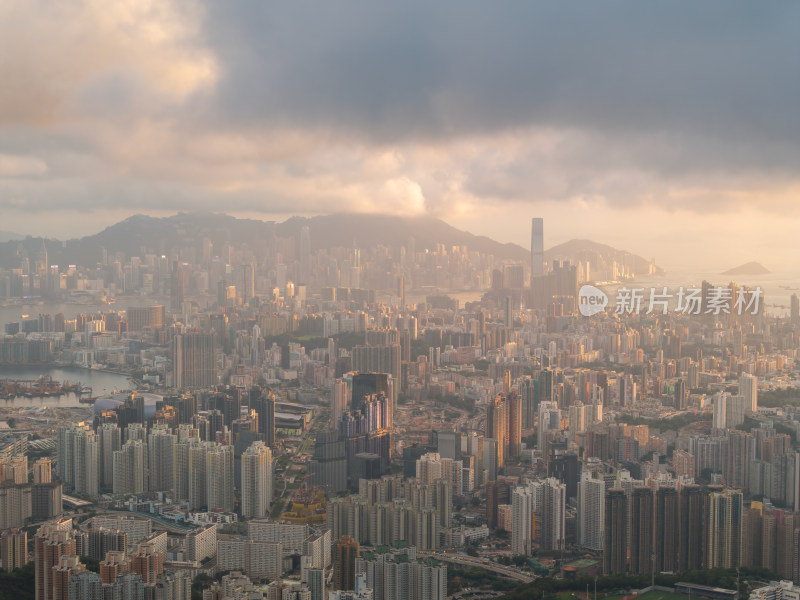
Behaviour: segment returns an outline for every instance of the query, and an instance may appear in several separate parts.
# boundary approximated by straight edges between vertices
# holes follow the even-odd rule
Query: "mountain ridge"
[[[455,228],[442,220],[431,216],[400,216],[360,213],[338,213],[309,217],[294,216],[280,222],[235,217],[223,213],[201,212],[180,212],[167,218],[136,214],[107,227],[96,234],[63,241],[45,239],[49,263],[88,265],[100,262],[103,248],[110,255],[121,251],[127,256],[140,256],[146,253],[165,254],[172,248],[195,245],[206,237],[218,248],[226,241],[246,243],[260,248],[273,236],[280,238],[298,237],[304,225],[309,227],[312,251],[329,247],[352,247],[354,242],[361,247],[370,247],[381,244],[391,247],[407,245],[413,236],[417,252],[435,248],[438,243],[446,246],[465,245],[471,250],[493,255],[500,260],[529,264],[530,251],[517,244],[499,242],[488,237]],[[633,257],[638,263],[649,264],[644,258],[589,240],[571,240],[545,251],[545,259],[549,261],[560,258],[576,261],[583,255],[597,257],[598,251],[605,256]],[[35,257],[42,247],[43,238],[28,237],[22,240],[0,243],[0,263],[7,268],[17,267],[22,253]]]

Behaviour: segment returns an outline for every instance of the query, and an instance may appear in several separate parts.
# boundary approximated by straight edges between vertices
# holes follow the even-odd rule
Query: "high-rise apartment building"
[[[522,412],[523,403],[522,398],[517,392],[510,392],[507,399],[509,412],[508,417],[508,454],[509,458],[520,458],[522,450]]]
[[[114,453],[121,449],[121,431],[116,423],[103,423],[97,430],[99,438],[100,465],[99,480],[100,488],[105,491],[110,491],[113,487],[113,475]]]
[[[244,517],[250,519],[268,516],[273,494],[273,481],[272,454],[271,450],[265,443],[258,441],[245,450],[241,458],[241,510]]]
[[[104,600],[104,592],[102,582],[100,578],[96,573],[86,570],[82,564],[78,563],[71,571],[68,586],[68,599],[100,600]]]
[[[750,479],[750,457],[752,456],[755,443],[753,436],[749,433],[737,430],[730,430],[722,440],[721,447],[721,462],[723,478],[727,487],[737,489],[749,489]]]
[[[564,550],[565,544],[566,485],[552,476],[544,480],[536,481],[530,484],[534,495],[534,512],[536,516],[538,528],[536,538],[541,549],[547,551],[555,551]]]
[[[705,559],[704,552],[707,527],[707,490],[698,485],[684,485],[680,491],[679,565],[679,571],[698,570],[703,568]]]
[[[274,446],[275,442],[275,393],[271,390],[262,390],[261,388],[253,387],[250,392],[249,403],[250,408],[256,411],[258,418],[258,431],[263,435],[263,439],[266,445],[270,447]]]
[[[138,545],[136,550],[130,558],[130,572],[140,575],[145,585],[157,583],[158,577],[164,572],[164,553],[160,551],[155,544],[147,542],[143,542]]]
[[[401,380],[401,366],[402,360],[400,343],[371,345],[363,345],[355,346],[352,351],[352,365],[354,370],[364,374],[390,374],[394,385],[398,387]],[[359,391],[356,386],[354,377],[353,392],[354,396],[353,409],[357,409],[356,403],[358,399],[356,395]],[[393,397],[395,397],[399,390],[393,390]]]
[[[206,453],[207,504],[210,510],[220,509],[231,513],[234,509],[234,446],[216,444]]]
[[[543,452],[545,449],[545,444],[548,439],[548,433],[561,431],[561,415],[556,401],[544,401],[539,403],[538,418],[538,429],[537,433],[538,437],[537,441],[539,449]]]
[[[627,569],[627,499],[625,490],[620,488],[612,488],[607,491],[605,499],[604,543],[603,560],[603,573],[607,575],[614,574],[625,574]]]
[[[66,426],[57,428],[57,438],[58,474],[65,484],[76,493],[89,496],[96,496],[99,492],[99,442],[95,433],[88,424],[81,423],[74,426]]]
[[[356,558],[356,573],[366,574],[366,589],[373,593],[361,597],[369,597],[375,600],[445,600],[447,596],[447,567],[443,563],[435,565],[423,559],[417,559],[415,546],[388,550],[382,548],[374,552],[364,553],[362,557]],[[364,587],[357,579],[354,592]]]
[[[164,305],[152,305],[141,307],[128,307],[126,311],[127,328],[129,332],[140,332],[148,329],[153,330],[159,329],[163,327],[165,322],[165,309]]]
[[[743,496],[741,491],[730,489],[709,493],[707,518],[708,528],[707,556],[705,568],[735,568],[740,566],[742,522],[743,514]]]
[[[128,440],[119,451],[114,452],[114,472],[113,491],[115,495],[140,494],[147,491],[147,472],[148,468],[147,447],[141,440]]]
[[[598,473],[585,470],[582,474],[578,487],[578,502],[577,522],[578,545],[596,551],[603,551],[603,530],[605,522],[605,481]]]
[[[509,410],[510,408],[507,396],[498,395],[491,401],[487,410],[486,423],[487,436],[497,441],[497,468],[500,469],[505,465],[505,459],[508,454],[509,442]]]
[[[354,412],[363,408],[364,398],[382,394],[390,398],[394,398],[394,388],[396,377],[392,375],[390,371],[377,372],[371,372],[363,371],[343,376],[344,381],[350,380],[351,399],[350,406],[350,410]]]
[[[332,557],[333,561],[333,580],[332,584],[333,590],[353,590],[355,585],[355,564],[356,560],[360,555],[358,542],[349,536],[345,535],[334,542]]]
[[[94,527],[88,533],[88,552],[84,549],[82,554],[96,560],[101,560],[105,559],[107,553],[112,551],[126,553],[128,548],[128,535],[125,531],[107,529],[102,527]]]
[[[727,426],[727,393],[723,392],[717,392],[713,397],[712,427],[715,429],[725,429]]]
[[[739,395],[743,397],[745,408],[748,413],[756,413],[758,410],[758,381],[757,376],[746,373],[742,373],[739,384]]]
[[[347,410],[348,401],[350,392],[346,381],[341,379],[335,379],[331,386],[330,405],[330,428],[337,428],[337,423]]]
[[[633,490],[630,501],[631,505],[630,516],[630,568],[632,574],[644,574],[653,572],[654,506],[653,489],[645,487],[640,487]]]
[[[656,491],[654,544],[655,548],[655,572],[677,572],[679,568],[679,532],[680,528],[679,515],[679,497],[678,490],[673,487],[661,487]]]
[[[170,428],[163,424],[158,424],[153,426],[148,435],[147,445],[149,466],[149,490],[154,491],[172,491],[175,485],[174,466],[174,450],[177,438],[172,432]]]
[[[10,571],[21,567],[28,563],[27,550],[27,532],[18,528],[14,528],[2,532],[0,535],[0,565],[4,571]]]
[[[0,529],[4,529],[16,527],[23,527],[28,519],[32,516],[32,486],[28,483],[15,483],[12,481],[5,481],[0,484]]]
[[[53,600],[54,580],[54,567],[58,566],[61,556],[76,556],[76,546],[74,537],[72,533],[72,519],[63,519],[46,523],[41,526],[34,537],[35,585],[35,594],[36,600]]]
[[[512,531],[511,550],[513,555],[519,555],[530,556],[532,553],[533,523],[534,516],[533,511],[534,499],[532,489],[528,486],[518,486],[512,492]]]
[[[196,332],[190,332],[176,335],[172,340],[171,353],[174,377],[172,386],[179,389],[188,388],[208,388],[216,384],[216,349],[213,335]]]
[[[93,573],[95,579],[87,580],[88,579],[79,580],[79,583],[84,583],[85,587],[79,585],[71,586],[72,581],[86,572],[86,568],[75,554],[65,554],[60,556],[58,562],[52,569],[52,600],[72,600],[72,598],[87,598],[87,600],[101,600],[102,594],[99,583],[99,577]]]

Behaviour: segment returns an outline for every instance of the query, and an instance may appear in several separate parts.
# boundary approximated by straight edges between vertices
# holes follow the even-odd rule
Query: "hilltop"
[[[446,246],[467,246],[470,250],[493,255],[497,260],[529,264],[531,251],[517,244],[503,243],[458,229],[437,218],[426,216],[411,217],[371,214],[335,214],[311,217],[292,217],[283,222],[244,219],[217,213],[179,213],[170,217],[132,216],[93,235],[65,241],[45,240],[50,264],[92,265],[101,261],[104,248],[109,256],[121,251],[127,256],[162,255],[174,248],[197,247],[199,240],[208,239],[218,248],[227,241],[251,246],[255,251],[263,250],[275,238],[298,238],[303,227],[309,228],[312,251],[324,248],[357,246],[363,248],[382,245],[393,249],[408,245],[412,237],[417,251],[436,248],[437,243]],[[571,261],[588,260],[595,266],[601,261],[613,261],[633,265],[637,274],[646,274],[649,263],[641,257],[587,240],[573,240],[545,251],[545,260],[566,259]],[[6,268],[18,267],[21,255],[37,256],[42,246],[42,238],[27,237],[18,241],[0,242],[0,264]]]

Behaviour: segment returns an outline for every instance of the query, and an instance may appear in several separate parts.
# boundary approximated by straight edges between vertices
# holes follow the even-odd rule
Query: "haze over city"
[[[0,599],[32,600],[800,600],[800,4],[796,2],[489,2],[478,0],[271,3],[258,0],[6,0],[0,3]]]

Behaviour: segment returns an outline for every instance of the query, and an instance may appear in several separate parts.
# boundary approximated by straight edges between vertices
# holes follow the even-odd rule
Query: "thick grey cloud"
[[[295,2],[279,5],[255,1],[208,4],[207,38],[221,60],[221,78],[216,97],[222,116],[232,122],[277,126],[317,127],[382,143],[414,139],[439,139],[530,126],[581,128],[625,137],[650,134],[688,135],[691,146],[701,137],[746,144],[759,154],[769,147],[780,148],[762,162],[787,166],[800,144],[800,7],[797,3],[693,2],[464,2],[340,3]],[[698,159],[705,163],[724,153],[733,161],[758,159],[743,148],[727,146]]]
[[[472,0],[373,2],[163,0],[158,2],[74,0],[56,6],[46,0],[8,0],[0,9],[0,171],[0,207],[13,211],[220,209],[252,213],[315,213],[344,210],[473,215],[500,206],[536,202],[577,202],[626,209],[650,205],[712,213],[731,212],[754,202],[769,210],[798,211],[795,194],[800,185],[800,4],[677,0],[670,2],[491,2]]]

